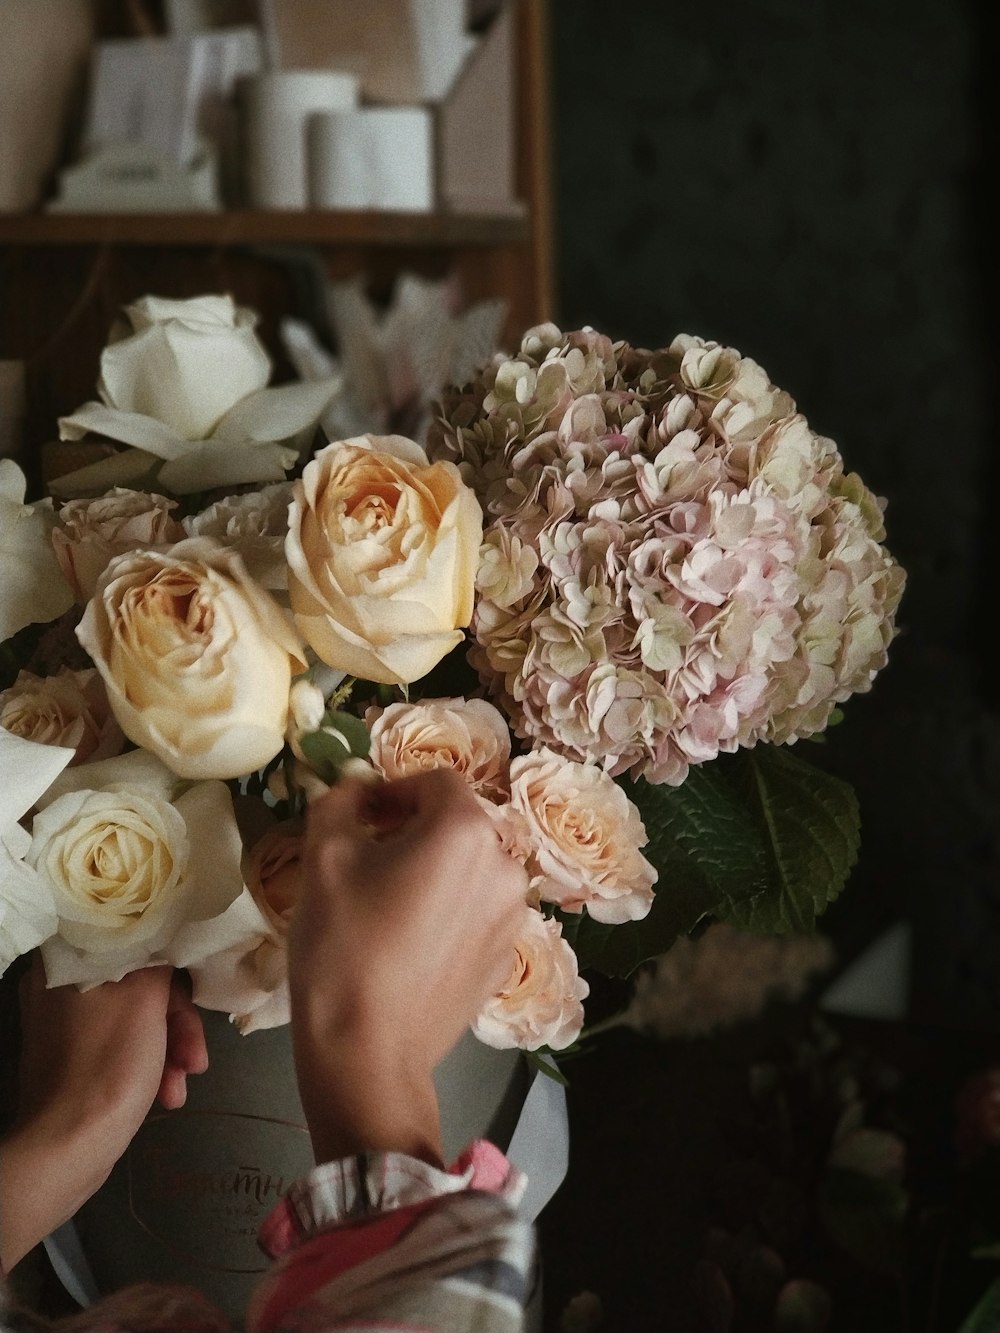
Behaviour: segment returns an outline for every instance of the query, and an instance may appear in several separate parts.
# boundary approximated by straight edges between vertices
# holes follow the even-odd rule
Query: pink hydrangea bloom
[[[470,661],[521,740],[605,770],[677,786],[693,764],[762,740],[786,744],[824,729],[835,706],[869,688],[886,661],[905,575],[883,544],[882,502],[845,468],[835,443],[815,433],[788,394],[773,384],[761,366],[735,349],[685,334],[655,352],[613,342],[590,328],[565,333],[548,323],[526,333],[516,357],[496,356],[469,387],[451,390],[439,405],[427,444],[431,457],[455,460],[479,495],[486,516]]]

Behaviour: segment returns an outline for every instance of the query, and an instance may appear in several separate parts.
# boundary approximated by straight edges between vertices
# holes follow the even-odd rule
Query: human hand
[[[37,955],[20,985],[22,1047],[14,1125],[0,1146],[0,1257],[8,1267],[65,1220],[103,1183],[157,1097],[167,1109],[184,1104],[187,1076],[208,1067],[202,1024],[180,977],[169,966],[144,969],[82,993],[72,986],[46,988],[41,960]]]
[[[439,1161],[440,1137],[432,1072],[507,976],[527,889],[527,872],[503,851],[493,826],[460,776],[443,768],[378,786],[347,778],[310,806],[303,862],[303,884],[289,932],[289,969],[293,1033],[300,1090],[318,1158],[366,1149],[396,1148]]]

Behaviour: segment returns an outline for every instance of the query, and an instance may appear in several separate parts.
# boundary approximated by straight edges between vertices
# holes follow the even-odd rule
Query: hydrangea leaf
[[[693,929],[704,916],[729,914],[737,905],[766,892],[768,861],[757,825],[717,762],[692,770],[680,787],[654,786],[643,781],[622,783],[628,795],[640,810],[649,840],[642,852],[659,872],[652,909],[644,920],[607,926],[586,917],[561,914],[564,934],[576,951],[581,968],[593,967],[611,976],[628,976],[639,964],[666,951],[675,939]]]
[[[767,888],[762,894],[733,901],[724,915],[736,925],[764,933],[813,930],[817,918],[842,890],[857,859],[860,840],[860,818],[857,797],[850,784],[797,757],[785,746],[759,745],[753,750],[729,757],[728,772],[740,789],[747,809],[759,823],[768,859]]]
[[[622,781],[627,793],[640,810],[650,840],[643,852],[659,871],[655,897],[649,915],[641,921],[605,927],[586,916],[561,915],[565,936],[576,950],[581,968],[592,967],[611,976],[628,976],[639,964],[666,951],[675,940],[710,915],[759,932],[808,931],[845,884],[858,853],[859,820],[856,796],[849,785],[789,753],[787,747],[760,745],[691,769],[683,785],[672,787]]]

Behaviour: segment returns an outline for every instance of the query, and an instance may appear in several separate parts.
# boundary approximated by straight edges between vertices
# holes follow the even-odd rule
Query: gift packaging
[[[297,1089],[289,1026],[240,1035],[223,1014],[203,1010],[210,1055],[209,1071],[189,1080],[188,1100],[182,1109],[165,1112],[155,1106],[107,1182],[45,1246],[54,1269],[71,1296],[87,1305],[100,1295],[138,1280],[192,1284],[239,1322],[251,1290],[270,1262],[255,1240],[259,1226],[295,1179],[309,1170],[314,1160]],[[436,1071],[445,1160],[452,1161],[473,1138],[489,1137],[530,1177],[521,1212],[534,1221],[563,1180],[568,1166],[568,1124],[563,1086],[529,1067],[521,1051],[487,1048],[468,1033]]]

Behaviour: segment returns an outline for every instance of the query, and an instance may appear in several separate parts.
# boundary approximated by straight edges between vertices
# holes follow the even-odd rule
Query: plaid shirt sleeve
[[[513,1333],[521,1329],[536,1277],[534,1229],[516,1213],[526,1180],[491,1143],[479,1140],[447,1172],[401,1154],[364,1154],[320,1166],[295,1185],[262,1225],[260,1243],[277,1261],[258,1287],[247,1314],[248,1333],[322,1333],[351,1330],[428,1333],[474,1327],[482,1333]]]

